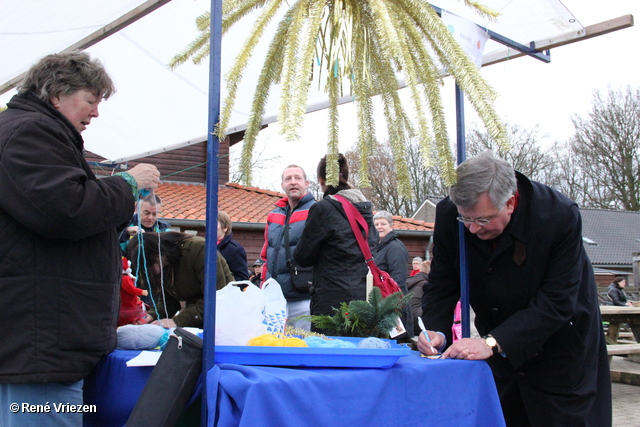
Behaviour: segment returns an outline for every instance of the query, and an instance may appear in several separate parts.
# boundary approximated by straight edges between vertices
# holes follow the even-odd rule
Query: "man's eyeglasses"
[[[490,223],[497,217],[499,212],[497,213],[491,217],[487,218],[479,218],[473,219],[459,215],[456,219],[460,222],[464,224],[469,224],[474,223],[481,226],[484,226]]]

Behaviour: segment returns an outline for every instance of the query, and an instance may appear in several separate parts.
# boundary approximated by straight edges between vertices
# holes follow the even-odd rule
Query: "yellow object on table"
[[[277,334],[264,334],[250,339],[247,345],[252,346],[271,346],[294,347],[309,347],[302,339],[293,337],[288,337],[282,334]]]

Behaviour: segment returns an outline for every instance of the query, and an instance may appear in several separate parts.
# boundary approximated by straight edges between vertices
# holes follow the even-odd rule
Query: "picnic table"
[[[602,321],[609,323],[606,335],[607,346],[610,363],[614,355],[626,356],[636,354],[640,354],[640,307],[606,306],[600,306]],[[621,324],[627,324],[631,330],[635,339],[636,343],[619,343],[620,331]]]

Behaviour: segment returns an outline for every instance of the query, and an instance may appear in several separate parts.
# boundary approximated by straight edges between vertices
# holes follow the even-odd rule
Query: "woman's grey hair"
[[[71,95],[83,89],[88,91],[101,98],[108,99],[115,91],[114,83],[99,60],[93,59],[85,52],[75,51],[63,53],[53,54],[45,56],[29,69],[26,76],[20,84],[18,90],[18,94],[22,95],[31,90],[43,101],[50,102],[51,98],[63,95]]]
[[[449,195],[455,205],[464,208],[472,208],[476,205],[481,194],[487,192],[492,204],[499,209],[503,208],[508,200],[517,190],[517,183],[513,167],[505,160],[494,156],[491,150],[487,150],[459,164],[457,171],[457,183],[450,188]]]
[[[413,262],[420,262],[420,263],[424,260],[420,257],[414,257],[412,261]]]
[[[393,224],[393,217],[389,212],[385,211],[379,211],[374,215],[373,219],[374,221],[378,219],[384,219],[388,222],[389,226]]]

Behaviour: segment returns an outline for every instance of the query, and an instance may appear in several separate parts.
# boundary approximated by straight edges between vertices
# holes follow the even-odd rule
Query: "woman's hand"
[[[141,320],[136,321],[136,324],[140,325],[149,323],[153,321],[153,317],[149,314],[147,312],[144,319],[139,319]]]
[[[160,178],[160,173],[154,165],[142,163],[138,165],[127,171],[131,176],[135,179],[139,189],[147,189],[152,190],[157,188]]]
[[[172,319],[168,319],[164,318],[166,319],[155,320],[157,321],[152,322],[152,324],[159,325],[167,329],[174,328],[177,326],[173,320]]]

